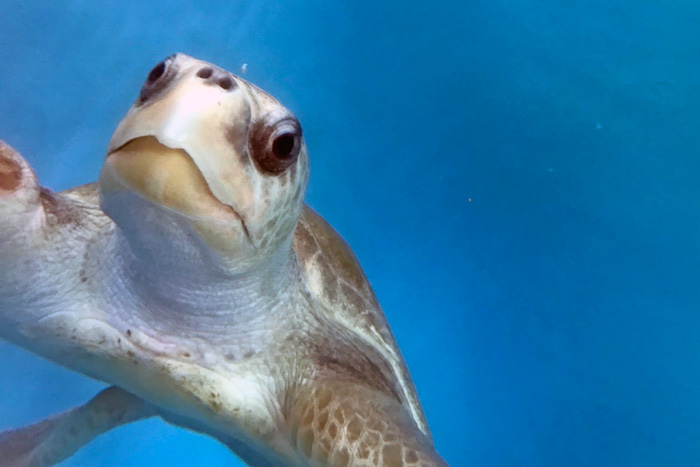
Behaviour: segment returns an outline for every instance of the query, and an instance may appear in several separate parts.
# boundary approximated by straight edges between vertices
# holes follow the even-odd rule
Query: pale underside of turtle
[[[113,385],[83,405],[28,427],[0,433],[0,466],[39,466],[59,463],[98,435],[117,426],[153,416],[216,437],[250,465],[446,465],[434,449],[430,433],[407,370],[378,302],[354,255],[339,235],[302,201],[308,175],[308,156],[297,119],[273,98],[251,84],[211,64],[177,53],[154,67],[137,100],[112,136],[98,183],[55,193],[40,186],[27,162],[9,146],[0,143],[0,337],[55,362]]]

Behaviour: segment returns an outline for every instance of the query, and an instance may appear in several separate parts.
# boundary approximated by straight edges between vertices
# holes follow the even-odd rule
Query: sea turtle
[[[113,385],[86,404],[34,425],[0,434],[0,465],[49,465],[65,459],[97,435],[119,425],[152,416],[215,437],[250,465],[384,465],[430,466],[446,464],[436,450],[403,359],[364,273],[344,240],[302,200],[308,177],[308,158],[300,124],[291,112],[262,90],[217,66],[177,53],[154,66],[137,99],[112,136],[98,182],[57,193],[40,186],[31,168],[15,150],[2,143],[0,156],[0,337],[53,361]]]

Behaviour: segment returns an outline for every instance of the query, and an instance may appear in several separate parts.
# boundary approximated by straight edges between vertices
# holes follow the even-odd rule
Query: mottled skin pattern
[[[260,89],[217,67],[178,53],[152,70],[137,100],[112,137],[99,182],[56,194],[40,186],[26,161],[8,145],[0,144],[0,337],[58,363],[113,385],[88,403],[28,427],[0,434],[0,466],[39,466],[59,463],[99,434],[117,426],[153,416],[216,437],[250,465],[381,466],[446,466],[433,447],[430,433],[407,370],[375,296],[350,248],[322,218],[302,203],[308,176],[308,158],[298,122],[289,111]]]

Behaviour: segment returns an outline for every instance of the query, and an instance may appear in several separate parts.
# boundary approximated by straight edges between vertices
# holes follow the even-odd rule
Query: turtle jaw
[[[104,195],[127,188],[156,204],[173,209],[191,218],[209,218],[214,220],[229,221],[235,218],[240,218],[233,208],[222,203],[213,196],[203,176],[188,153],[181,149],[174,149],[161,144],[154,136],[146,136],[131,140],[108,154],[100,179],[100,186]]]
[[[109,150],[99,178],[100,192],[102,200],[118,193],[131,192],[157,206],[176,213],[186,218],[207,242],[220,243],[219,239],[211,238],[210,225],[219,233],[222,228],[235,228],[242,231],[248,243],[255,248],[243,217],[231,206],[223,203],[213,195],[206,180],[191,157],[185,150],[164,145],[154,135],[136,137],[113,149]]]

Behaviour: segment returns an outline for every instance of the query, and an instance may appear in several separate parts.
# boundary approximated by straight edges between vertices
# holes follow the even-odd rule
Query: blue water
[[[56,190],[95,180],[109,136],[133,100],[151,66],[174,51],[182,51],[235,71],[247,62],[246,78],[274,94],[300,117],[310,150],[313,172],[307,198],[352,244],[375,288],[411,370],[440,451],[453,466],[695,466],[700,463],[700,5],[695,1],[571,0],[563,3],[528,0],[336,2],[320,1],[274,1],[122,2],[6,0],[0,3],[0,136],[24,153],[46,185]],[[64,466],[238,466],[231,453],[211,440],[153,420],[124,427],[100,437]],[[102,385],[0,343],[0,429],[29,423],[88,400]]]

